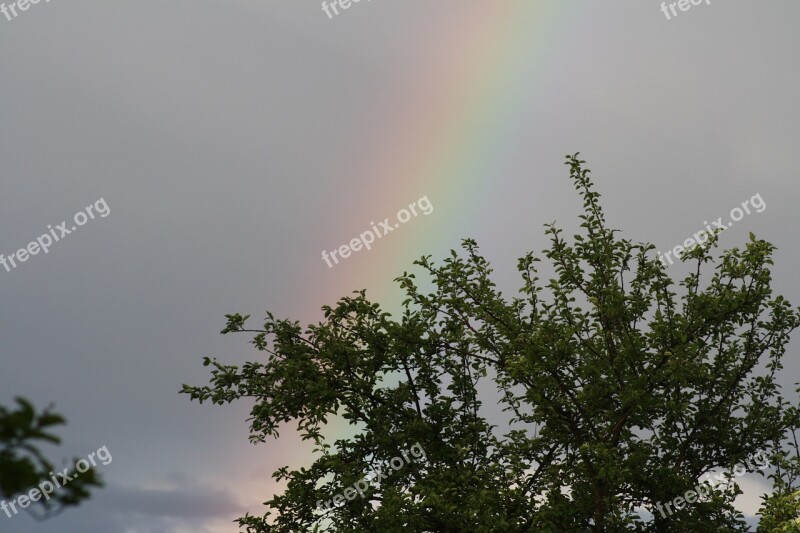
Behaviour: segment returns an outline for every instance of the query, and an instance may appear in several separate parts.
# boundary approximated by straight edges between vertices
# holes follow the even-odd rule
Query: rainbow
[[[334,268],[335,274],[325,279],[333,282],[337,298],[351,294],[353,290],[368,288],[367,298],[393,313],[398,308],[400,292],[393,279],[412,267],[412,261],[428,253],[439,259],[460,243],[461,228],[475,206],[489,202],[499,192],[492,180],[507,165],[509,145],[520,146],[519,132],[526,119],[520,111],[536,95],[529,92],[537,87],[539,71],[557,55],[548,53],[558,40],[556,32],[568,10],[560,3],[517,0],[501,2],[477,2],[461,5],[453,13],[451,23],[443,27],[436,47],[421,51],[411,64],[402,66],[400,78],[414,81],[398,89],[393,109],[379,121],[387,129],[377,134],[370,132],[368,141],[359,144],[365,160],[358,165],[362,194],[338,224],[327,230],[326,242],[344,242],[342,236],[356,236],[380,216],[394,217],[396,211],[426,194],[434,206],[435,226],[422,217],[377,243],[371,252],[360,251],[358,262],[350,259]],[[337,419],[329,427],[328,436],[344,437],[353,431]],[[310,310],[316,311],[323,303],[316,292],[305,289]]]
[[[379,122],[386,125],[386,131],[369,134],[369,141],[360,144],[365,160],[358,165],[363,194],[336,226],[329,229],[326,242],[342,242],[342,235],[357,235],[379,216],[394,216],[397,210],[426,194],[434,206],[435,232],[424,216],[389,237],[375,246],[391,248],[391,253],[381,251],[379,264],[366,260],[340,265],[336,269],[348,269],[348,275],[335,279],[339,297],[368,286],[368,298],[383,303],[394,294],[392,279],[411,268],[412,261],[425,253],[440,257],[459,244],[464,219],[471,216],[469,210],[489,201],[498,191],[492,180],[507,165],[509,145],[519,145],[518,133],[525,119],[519,111],[528,100],[538,95],[530,93],[542,63],[551,60],[546,52],[565,9],[560,3],[516,0],[512,1],[466,3],[453,12],[451,23],[443,27],[436,47],[419,51],[412,64],[401,67],[401,78],[414,81],[398,89],[393,110]],[[311,303],[316,310],[322,302]]]

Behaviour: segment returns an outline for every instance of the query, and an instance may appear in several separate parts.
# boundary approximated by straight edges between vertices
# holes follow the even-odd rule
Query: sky
[[[396,309],[402,296],[394,280],[423,253],[442,258],[465,237],[477,239],[503,287],[517,287],[516,258],[547,245],[542,225],[555,221],[569,232],[577,228],[580,205],[563,163],[564,155],[580,151],[601,194],[608,222],[634,241],[649,241],[665,252],[749,199],[754,207],[723,234],[722,247],[741,246],[751,231],[775,244],[774,289],[797,304],[800,300],[797,218],[800,105],[797,98],[800,5],[795,0],[706,2],[672,14],[657,1],[497,0],[363,0],[330,15],[315,1],[197,0],[51,0],[0,18],[0,252],[6,257],[51,234],[0,272],[0,405],[20,395],[67,415],[62,447],[45,449],[52,458],[83,457],[105,445],[114,459],[98,470],[108,486],[86,503],[42,524],[25,514],[0,519],[0,532],[217,533],[236,531],[235,517],[264,512],[263,502],[282,489],[269,476],[277,467],[309,465],[311,451],[288,426],[276,442],[248,443],[248,405],[201,406],[178,393],[183,383],[206,384],[205,355],[236,365],[259,356],[244,336],[220,336],[227,312],[263,317],[266,310],[307,323],[321,319],[320,307],[361,288],[388,309]],[[365,249],[341,252],[340,248],[385,220],[392,229]],[[741,509],[753,515],[764,482],[746,476]],[[800,375],[799,346],[791,344],[781,378],[789,387]],[[326,263],[322,253],[337,250],[337,262]]]

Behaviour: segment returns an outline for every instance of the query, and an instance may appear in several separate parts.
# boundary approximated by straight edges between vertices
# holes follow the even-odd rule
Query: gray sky
[[[265,309],[304,321],[318,319],[320,306],[363,286],[391,309],[399,295],[391,281],[424,252],[441,257],[464,236],[478,239],[503,285],[516,286],[515,258],[546,244],[541,225],[556,220],[567,229],[575,228],[579,205],[562,163],[564,154],[580,150],[592,170],[610,222],[635,240],[648,240],[666,251],[757,193],[768,207],[737,222],[723,237],[722,246],[742,245],[749,230],[777,244],[774,287],[796,304],[800,302],[796,223],[799,111],[797,96],[800,4],[791,0],[705,2],[668,20],[655,1],[363,0],[329,20],[317,2],[233,0],[50,1],[0,20],[0,253],[9,256],[63,221],[102,198],[110,209],[7,273],[0,265],[0,404],[22,394],[41,407],[53,401],[69,421],[56,457],[84,456],[106,444],[114,461],[100,470],[109,485],[90,502],[41,525],[24,515],[0,519],[0,531],[235,532],[232,520],[248,511],[257,514],[275,489],[268,476],[276,467],[308,461],[308,449],[286,430],[279,441],[252,447],[247,440],[247,405],[200,407],[177,393],[182,383],[203,384],[208,380],[200,358],[211,354],[233,363],[256,357],[245,337],[220,337],[224,313],[239,312],[262,316]],[[330,269],[320,258],[320,250],[332,250],[425,194],[436,209]],[[799,380],[798,346],[787,353],[786,384]]]

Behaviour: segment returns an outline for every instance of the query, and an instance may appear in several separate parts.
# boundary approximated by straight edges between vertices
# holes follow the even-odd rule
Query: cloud
[[[57,516],[39,523],[27,515],[14,516],[14,533],[40,533],[52,531],[56,525],[60,533],[84,533],[88,531],[101,531],[105,533],[227,533],[236,529],[233,521],[247,512],[230,493],[187,482],[183,485],[166,488],[125,487],[110,485],[80,507],[69,508]],[[0,522],[3,527],[12,524]]]
[[[136,514],[153,517],[166,518],[228,518],[233,519],[245,513],[246,509],[235,501],[232,495],[224,491],[212,489],[184,486],[167,489],[151,489],[131,487],[108,487],[103,499],[108,500],[112,508],[123,514]]]

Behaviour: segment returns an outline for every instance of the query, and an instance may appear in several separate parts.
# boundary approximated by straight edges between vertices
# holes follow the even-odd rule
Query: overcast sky
[[[232,532],[234,519],[248,511],[258,515],[275,489],[269,473],[286,463],[297,467],[311,458],[290,430],[279,441],[253,446],[247,442],[247,404],[223,407],[200,406],[177,393],[182,383],[205,384],[208,374],[201,357],[212,354],[234,364],[256,357],[245,337],[220,336],[225,313],[240,312],[262,317],[265,309],[303,321],[319,319],[319,307],[362,287],[393,309],[399,296],[392,282],[420,254],[442,257],[464,237],[475,237],[494,264],[501,284],[516,287],[515,258],[546,244],[541,225],[554,221],[575,229],[580,206],[562,164],[564,154],[580,151],[591,169],[611,224],[636,241],[647,240],[666,251],[758,193],[766,208],[743,217],[722,238],[723,247],[741,245],[750,231],[777,244],[774,289],[800,304],[797,217],[800,110],[797,96],[800,4],[793,0],[704,2],[667,18],[657,1],[487,0],[363,0],[329,19],[317,1],[210,0],[51,0],[0,19],[0,249],[7,258],[65,220],[70,234],[8,271],[0,265],[0,405],[21,394],[41,407],[53,402],[68,419],[61,448],[47,450],[55,457],[84,456],[106,445],[114,459],[100,470],[108,486],[89,502],[41,525],[26,515],[0,518],[2,532]],[[436,209],[330,269],[319,257],[425,194]],[[109,211],[78,227],[72,216],[102,199]],[[800,346],[792,344],[787,355],[785,383],[798,382]],[[742,509],[752,514],[758,501],[752,496]]]

